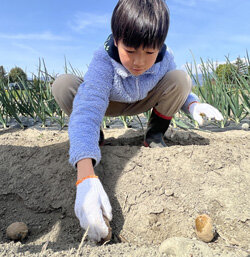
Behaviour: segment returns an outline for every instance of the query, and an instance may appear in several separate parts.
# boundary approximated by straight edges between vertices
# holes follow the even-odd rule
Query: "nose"
[[[142,55],[136,55],[134,58],[133,63],[134,67],[138,67],[139,68],[144,66],[144,59]]]

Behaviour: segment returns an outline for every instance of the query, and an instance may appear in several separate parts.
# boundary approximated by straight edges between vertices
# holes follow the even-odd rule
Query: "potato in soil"
[[[112,236],[112,229],[109,223],[108,217],[107,219],[104,215],[103,217],[106,225],[107,225],[108,229],[108,234],[103,240],[102,238],[102,243],[106,242],[107,241],[111,240]]]
[[[28,228],[26,224],[22,222],[15,222],[13,223],[7,227],[6,232],[8,238],[12,240],[21,240],[25,239],[28,233]]]
[[[209,242],[212,241],[216,233],[214,228],[212,220],[208,215],[204,214],[202,214],[197,217],[195,221],[195,231],[198,238],[205,242]]]

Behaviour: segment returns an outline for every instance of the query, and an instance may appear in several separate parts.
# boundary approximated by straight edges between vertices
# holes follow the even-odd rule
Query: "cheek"
[[[129,64],[130,64],[131,61],[128,55],[126,54],[121,54],[120,57],[122,64],[125,66]]]
[[[150,56],[147,61],[148,66],[150,67],[155,63],[157,56],[158,55],[154,56]]]

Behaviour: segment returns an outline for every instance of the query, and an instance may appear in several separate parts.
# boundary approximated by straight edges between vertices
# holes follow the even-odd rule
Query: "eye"
[[[151,54],[150,55],[154,54],[154,52],[147,52],[147,54]]]
[[[134,53],[136,51],[126,50],[127,53]]]

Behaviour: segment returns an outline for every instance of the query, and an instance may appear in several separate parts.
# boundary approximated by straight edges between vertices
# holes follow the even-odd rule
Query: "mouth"
[[[134,71],[139,72],[143,71],[143,69],[141,69],[133,68]]]

